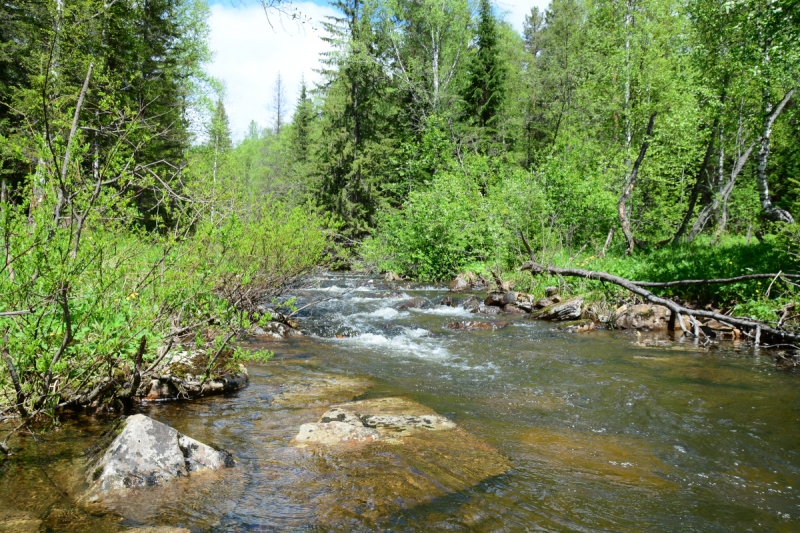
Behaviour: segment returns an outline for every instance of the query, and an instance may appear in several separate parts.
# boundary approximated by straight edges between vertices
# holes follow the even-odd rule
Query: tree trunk
[[[773,112],[769,91],[766,87],[763,92],[764,120],[757,156],[757,172],[756,176],[763,216],[770,221],[778,222],[795,223],[792,215],[786,211],[772,205],[770,197],[766,171],[770,147],[770,139],[774,123],[793,94],[795,89],[790,90]]]
[[[630,228],[627,211],[627,202],[631,195],[635,187],[638,171],[649,146],[649,141],[652,134],[656,113],[653,113],[650,117],[645,136],[641,146],[639,154],[633,166],[618,204],[618,213],[620,221],[627,244],[627,248],[626,253],[629,255],[633,253],[635,246],[635,241]]]

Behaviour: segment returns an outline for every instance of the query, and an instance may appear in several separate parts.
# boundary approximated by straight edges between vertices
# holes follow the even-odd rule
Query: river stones
[[[249,376],[245,367],[240,365],[240,372],[234,374],[228,373],[209,379],[204,382],[200,374],[196,375],[188,374],[181,377],[170,374],[155,376],[147,383],[140,386],[138,400],[142,402],[186,399],[233,392],[243,389],[249,383]]]
[[[250,333],[261,340],[276,339],[284,339],[292,337],[302,336],[303,334],[300,330],[296,328],[296,323],[294,326],[280,321],[270,321],[263,325],[254,327]]]
[[[447,325],[447,329],[458,330],[474,331],[483,330],[496,330],[504,328],[508,326],[509,322],[490,322],[468,321],[462,321],[460,322],[454,322]]]
[[[88,464],[86,479],[90,486],[86,499],[91,502],[108,493],[126,491],[133,488],[159,485],[178,477],[185,477],[199,472],[216,470],[233,466],[234,462],[230,453],[218,450],[184,435],[166,425],[141,414],[126,418],[114,431],[117,437]]]

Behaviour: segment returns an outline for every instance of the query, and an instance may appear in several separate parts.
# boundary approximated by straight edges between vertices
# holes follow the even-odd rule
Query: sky
[[[324,34],[320,23],[325,16],[336,14],[326,0],[296,1],[293,5],[307,21],[304,25],[272,14],[269,21],[259,3],[233,0],[208,0],[211,11],[209,23],[211,31],[210,43],[214,58],[207,71],[225,84],[225,103],[234,140],[242,140],[251,120],[255,120],[261,128],[269,126],[273,120],[271,105],[276,78],[279,72],[286,88],[290,114],[299,93],[302,76],[310,86],[319,78],[313,70],[319,68],[319,54],[329,48],[321,39]],[[525,16],[534,5],[544,10],[549,0],[495,0],[498,10],[505,13],[505,19],[521,32]]]

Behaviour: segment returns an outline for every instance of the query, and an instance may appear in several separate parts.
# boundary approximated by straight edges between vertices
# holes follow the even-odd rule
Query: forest
[[[417,281],[445,281],[466,272],[509,279],[532,292],[547,284],[517,269],[531,254],[542,264],[584,268],[653,282],[775,273],[773,283],[758,281],[664,290],[687,305],[705,305],[787,328],[797,328],[797,284],[778,273],[797,273],[800,206],[800,3],[795,0],[553,0],[545,12],[532,8],[520,35],[489,0],[334,0],[338,14],[323,24],[332,51],[321,57],[321,82],[288,96],[278,83],[274,123],[263,129],[254,123],[242,142],[233,143],[221,85],[207,74],[209,7],[201,0],[17,0],[0,5],[0,238],[3,260],[0,269],[0,411],[24,417],[130,401],[141,372],[180,339],[207,351],[208,368],[270,357],[234,348],[224,360],[217,358],[239,331],[273,318],[260,308],[318,267],[386,272]],[[630,294],[598,289],[598,297],[619,302]],[[594,290],[600,283],[581,279],[573,290]]]

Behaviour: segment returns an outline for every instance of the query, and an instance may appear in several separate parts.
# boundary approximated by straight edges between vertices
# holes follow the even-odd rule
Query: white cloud
[[[273,16],[271,26],[260,6],[254,5],[236,8],[230,5],[218,4],[211,6],[211,16],[209,22],[211,30],[210,47],[216,54],[208,70],[211,75],[224,81],[226,86],[225,102],[234,138],[241,139],[246,131],[250,121],[255,120],[262,128],[272,123],[272,115],[269,109],[276,77],[279,71],[287,90],[289,107],[293,108],[299,91],[301,76],[305,76],[306,83],[312,86],[319,76],[312,70],[319,67],[319,54],[330,47],[320,38],[325,33],[319,28],[324,16],[336,13],[331,7],[304,2],[294,4],[311,22],[300,26],[288,20],[282,22]]]
[[[549,0],[496,0],[497,9],[500,13],[505,12],[505,19],[521,34],[523,30],[523,25],[525,18],[530,12],[532,7],[537,6],[541,12],[546,10],[550,2]]]
[[[235,140],[243,137],[251,120],[255,120],[262,128],[272,123],[270,106],[276,75],[280,72],[287,89],[290,110],[294,106],[303,74],[309,86],[319,79],[313,70],[319,67],[319,53],[330,49],[321,38],[324,34],[320,23],[326,15],[337,14],[332,7],[307,1],[293,4],[310,22],[300,26],[285,19],[282,24],[276,17],[272,17],[272,28],[259,4],[234,7],[227,2],[212,5],[209,23],[211,30],[210,47],[216,54],[208,70],[211,75],[224,81],[226,86],[226,106]],[[533,5],[545,10],[550,0],[497,0],[497,8],[518,32],[522,32],[524,19]]]

